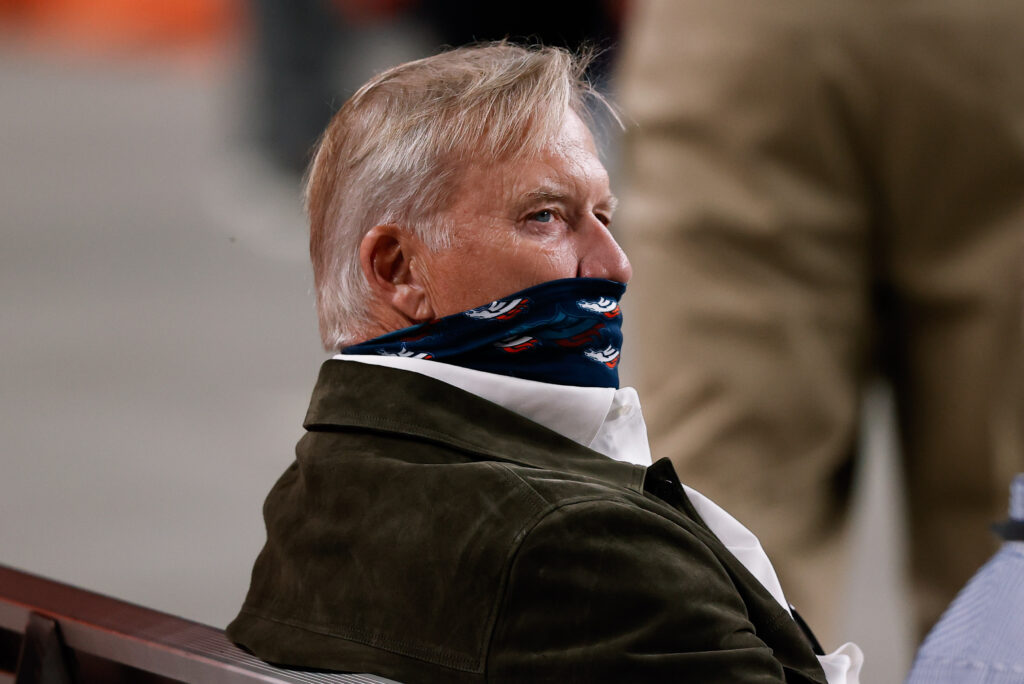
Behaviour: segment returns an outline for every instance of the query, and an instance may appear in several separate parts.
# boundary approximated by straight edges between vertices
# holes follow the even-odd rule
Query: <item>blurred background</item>
[[[515,10],[491,10],[483,3],[424,0],[251,1],[231,0],[0,0],[0,419],[0,563],[223,628],[234,615],[247,589],[249,569],[265,538],[259,509],[266,492],[290,462],[312,386],[325,353],[319,346],[301,200],[301,177],[310,148],[335,108],[370,75],[393,64],[433,53],[441,46],[511,36],[576,47],[584,40],[604,50],[590,76],[614,97],[618,40],[631,21],[627,2],[514,3]],[[878,382],[867,389],[858,432],[849,580],[835,591],[840,639],[857,641],[867,653],[864,682],[899,682],[906,673],[914,644],[902,555],[906,545],[891,390]],[[606,140],[614,188],[619,188],[618,140]]]

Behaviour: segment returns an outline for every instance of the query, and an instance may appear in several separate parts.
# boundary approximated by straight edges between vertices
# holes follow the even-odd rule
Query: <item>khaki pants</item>
[[[1021,304],[1024,228],[1024,5],[1020,0],[829,0],[667,0],[637,4],[627,32],[618,83],[627,118],[625,203],[617,219],[636,272],[626,303],[634,334],[630,347],[655,457],[671,456],[683,480],[712,497],[758,534],[779,571],[788,597],[829,642],[847,564],[845,530],[861,393],[869,376],[880,369],[895,386],[910,519],[911,570],[918,629],[924,631],[995,547],[987,525],[1004,516],[1010,476],[1024,469]]]

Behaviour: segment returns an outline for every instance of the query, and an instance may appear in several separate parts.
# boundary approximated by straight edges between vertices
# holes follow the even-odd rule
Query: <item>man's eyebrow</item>
[[[569,203],[572,199],[570,193],[554,187],[539,188],[525,193],[520,197],[519,205],[527,205],[544,202],[561,203]],[[613,195],[609,194],[606,198],[596,204],[598,207],[606,209],[610,213],[615,211],[620,201]]]
[[[532,204],[540,202],[548,202],[563,203],[569,200],[569,194],[559,189],[551,187],[540,188],[524,193],[521,197],[521,203],[526,204]]]

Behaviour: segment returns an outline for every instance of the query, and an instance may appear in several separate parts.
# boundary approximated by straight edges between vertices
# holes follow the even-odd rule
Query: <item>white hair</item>
[[[590,57],[578,57],[556,47],[522,47],[504,42],[460,48],[391,68],[364,84],[337,112],[321,138],[310,167],[306,189],[306,205],[310,220],[310,246],[322,345],[330,351],[358,341],[368,322],[369,286],[361,270],[358,246],[373,226],[392,224],[412,229],[431,250],[451,247],[455,237],[441,214],[459,184],[460,170],[470,162],[496,162],[535,155],[559,132],[569,110],[589,121],[586,98],[608,105],[582,76]]]

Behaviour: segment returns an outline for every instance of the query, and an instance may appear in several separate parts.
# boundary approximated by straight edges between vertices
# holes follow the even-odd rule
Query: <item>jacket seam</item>
[[[490,462],[491,467],[498,471],[515,484],[528,490],[532,495],[534,509],[531,515],[526,518],[513,537],[502,566],[501,578],[485,629],[479,644],[479,672],[484,675],[485,682],[491,644],[501,607],[509,584],[512,564],[523,542],[540,521],[546,518],[557,506],[543,496],[526,480],[513,471],[506,463]]]
[[[494,605],[494,622],[496,624],[500,607],[504,605],[508,592],[511,579],[512,566],[522,547],[523,543],[536,528],[553,514],[567,507],[590,503],[605,503],[617,506],[628,506],[624,502],[598,495],[586,495],[554,502],[548,502],[548,506],[524,526],[522,532],[516,539],[510,550],[503,573],[503,581]],[[483,660],[483,674],[485,682],[490,681],[490,656],[495,634],[494,623],[489,629],[488,641]],[[501,466],[535,492],[537,492],[528,482],[505,466]],[[656,516],[656,512],[648,512]]]

